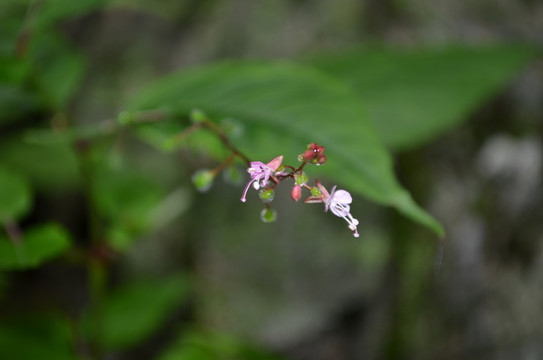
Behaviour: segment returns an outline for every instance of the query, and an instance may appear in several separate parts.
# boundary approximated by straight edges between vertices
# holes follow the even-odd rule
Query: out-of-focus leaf
[[[314,58],[310,64],[349,83],[356,90],[361,101],[367,106],[372,121],[385,144],[393,149],[403,149],[419,145],[435,138],[467,118],[470,113],[507,84],[511,79],[537,52],[532,48],[519,46],[496,45],[476,47],[454,46],[436,49],[416,49],[408,50],[373,48],[325,55]]]
[[[47,31],[39,34],[31,38],[31,44],[29,50],[29,55],[40,91],[43,95],[44,99],[55,109],[63,109],[74,94],[82,79],[86,65],[85,58],[78,53],[72,48],[57,34],[51,31]]]
[[[278,360],[280,357],[239,340],[232,336],[225,334],[197,332],[199,331],[194,331],[187,333],[183,333],[178,340],[159,357],[159,360],[183,360],[187,359],[194,360],[225,360],[229,359],[248,360]]]
[[[21,31],[23,20],[27,11],[28,5],[28,1],[20,0],[4,0],[0,2],[0,57],[8,56],[10,57],[15,54],[16,45],[18,37]]]
[[[4,301],[3,300],[6,294],[6,289],[9,287],[10,283],[9,281],[10,279],[8,275],[10,274],[4,272],[0,272],[0,301]]]
[[[255,160],[268,161],[279,155],[285,155],[285,163],[295,163],[297,154],[303,152],[306,143],[317,142],[325,146],[329,161],[321,170],[347,189],[380,203],[393,206],[411,218],[430,227],[438,234],[442,234],[442,227],[417,205],[395,179],[392,168],[392,161],[366,117],[366,112],[354,91],[343,83],[316,70],[288,63],[244,63],[229,62],[185,71],[171,75],[146,89],[132,100],[129,109],[140,109],[165,108],[175,112],[187,114],[194,108],[200,108],[214,119],[232,118],[244,125],[243,134],[235,141],[236,145]]]
[[[170,313],[187,298],[189,285],[185,277],[177,275],[171,277],[138,282],[126,285],[110,295],[104,305],[102,332],[94,335],[97,341],[110,348],[123,348],[133,345],[149,336],[160,327],[168,317]]]
[[[80,0],[76,1],[68,0],[48,0],[40,3],[36,12],[36,17],[33,24],[35,29],[39,29],[53,25],[58,22],[65,19],[83,15],[100,8],[108,2],[108,0]]]
[[[20,84],[24,80],[28,73],[29,69],[29,63],[21,59],[16,58],[14,55],[10,57],[0,57],[0,81],[4,84],[8,83],[13,84]]]
[[[151,227],[152,223],[152,212],[163,197],[161,189],[147,177],[127,168],[114,169],[109,167],[105,167],[97,171],[93,178],[92,194],[94,203],[100,214],[110,220],[112,226],[110,231],[111,243],[117,250],[125,250],[135,238]]]
[[[7,85],[0,85],[0,124],[11,122],[21,118],[26,114],[30,114],[39,107],[39,99],[35,94],[25,90],[18,86],[6,84]]]
[[[9,139],[3,139],[0,145],[0,161],[23,175],[37,188],[51,190],[60,190],[65,191],[75,186],[79,182],[80,178],[78,164],[75,152],[72,146],[68,143],[61,142],[44,145],[31,144],[19,138],[13,138]]]
[[[73,353],[72,336],[69,323],[64,319],[59,317],[47,316],[42,315],[30,318],[19,317],[15,320],[11,321],[3,321],[0,325],[0,359],[31,360],[40,359],[73,360],[76,358]]]
[[[161,151],[168,152],[177,150],[181,147],[189,148],[195,151],[206,151],[208,155],[217,159],[221,159],[228,155],[221,141],[213,134],[206,130],[192,132],[187,135],[183,135],[183,130],[187,129],[188,125],[181,124],[180,122],[164,122],[166,123],[145,124],[135,127],[134,130],[139,138]]]
[[[5,238],[0,238],[0,268],[7,270],[15,270],[26,269],[36,267],[47,261],[64,253],[70,246],[70,235],[62,228],[56,224],[47,224],[26,231],[23,237],[20,241],[16,242],[11,241]]]
[[[26,180],[26,179],[16,173],[4,168],[0,167],[0,223],[17,219],[28,211],[31,204],[31,192]]]

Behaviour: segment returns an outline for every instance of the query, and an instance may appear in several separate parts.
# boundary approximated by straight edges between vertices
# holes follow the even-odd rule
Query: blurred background
[[[7,359],[277,359],[306,360],[407,359],[543,359],[543,205],[541,188],[543,96],[543,3],[533,0],[334,0],[270,0],[54,1],[6,0],[0,6],[0,185],[4,205],[13,200],[15,211],[1,210],[0,283],[0,357]],[[333,71],[320,54],[333,54],[353,48],[360,52],[389,49],[359,65],[374,82],[367,88],[369,116],[393,157],[396,176],[417,202],[445,226],[444,239],[393,210],[356,195],[351,211],[360,221],[361,238],[353,238],[341,219],[322,214],[322,207],[291,203],[288,191],[276,194],[277,221],[266,225],[259,220],[261,206],[254,195],[243,205],[239,200],[248,177],[241,162],[234,176],[218,176],[209,192],[197,193],[190,178],[198,169],[217,167],[218,160],[198,142],[166,154],[122,131],[113,135],[104,128],[145,85],[173,71],[227,59],[264,59],[293,60]],[[429,124],[443,116],[443,126],[416,137],[388,132],[379,114],[401,118],[404,114]],[[55,250],[34,249],[37,261],[10,262],[22,237],[30,245],[35,238],[47,239]],[[102,140],[77,131],[67,140],[52,140],[40,130],[92,129],[100,134]],[[403,89],[384,103],[371,102],[383,77],[393,89]],[[496,79],[474,96],[465,95],[488,80],[475,75],[491,68]],[[440,89],[441,78],[451,79],[462,78],[457,88]],[[443,91],[444,103],[426,96]],[[495,52],[483,50],[496,44],[506,44]],[[282,150],[269,148],[270,160]],[[374,75],[371,66],[390,77]],[[422,85],[431,89],[417,98]],[[341,181],[324,177],[328,185]],[[24,194],[14,200],[9,195]]]

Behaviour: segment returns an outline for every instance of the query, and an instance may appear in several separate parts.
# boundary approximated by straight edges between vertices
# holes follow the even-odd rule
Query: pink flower
[[[244,202],[246,201],[246,195],[248,191],[250,185],[253,184],[253,186],[257,191],[261,186],[266,187],[269,179],[277,170],[281,164],[283,160],[282,154],[266,164],[259,161],[251,162],[250,167],[246,170],[250,175],[251,179],[245,188],[241,201]]]
[[[312,191],[312,196],[306,199],[304,203],[317,203],[324,202],[325,206],[325,212],[330,211],[335,215],[342,218],[347,221],[350,230],[354,231],[354,236],[359,238],[359,234],[357,230],[357,226],[360,222],[355,218],[354,218],[350,212],[350,206],[352,199],[350,193],[344,190],[340,190],[336,191],[336,186],[333,187],[330,195],[325,187],[317,180],[316,185],[317,191]]]

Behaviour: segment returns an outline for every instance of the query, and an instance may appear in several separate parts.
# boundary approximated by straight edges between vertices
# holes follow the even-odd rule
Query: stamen
[[[249,181],[244,190],[244,191],[243,195],[241,199],[242,202],[246,202],[246,195],[251,184],[254,183],[254,180],[250,180],[252,181]]]

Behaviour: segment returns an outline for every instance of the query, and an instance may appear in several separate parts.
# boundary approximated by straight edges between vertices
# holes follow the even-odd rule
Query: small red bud
[[[320,165],[326,162],[326,157],[324,155],[325,146],[321,146],[316,143],[312,143],[307,146],[306,150],[298,156],[299,161],[303,161],[307,163],[316,164]]]
[[[317,165],[322,165],[326,163],[327,159],[326,155],[322,154],[318,156],[317,161]]]
[[[324,154],[325,147],[323,146],[318,146],[316,150],[315,151],[316,153],[320,155]]]
[[[302,155],[303,160],[307,162],[311,162],[315,157],[315,154],[313,150],[306,150]]]
[[[292,189],[291,194],[291,198],[296,202],[300,200],[301,196],[301,188],[299,185],[295,185]]]

